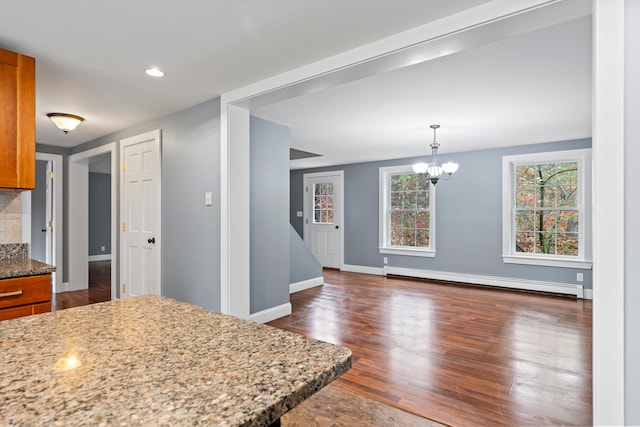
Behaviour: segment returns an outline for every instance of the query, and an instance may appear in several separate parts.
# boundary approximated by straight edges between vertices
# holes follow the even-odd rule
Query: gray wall
[[[288,219],[289,209],[289,131],[287,127],[254,117],[250,117],[250,237],[251,241],[250,252],[250,310],[252,314],[267,309],[289,303],[289,223]]]
[[[294,228],[289,223],[289,248],[290,252],[289,279],[291,284],[323,276],[323,271],[322,266],[315,257],[309,250]]]
[[[89,217],[89,234],[88,255],[104,255],[111,254],[111,174],[97,173],[89,172],[89,195],[88,199]],[[106,247],[104,251],[100,250],[102,246]]]
[[[220,101],[216,98],[172,115],[111,134],[70,149],[73,154],[156,129],[162,129],[162,259],[162,295],[168,297],[195,304],[214,311],[220,311]],[[212,192],[213,206],[205,206],[204,200],[206,191]],[[64,246],[68,248],[68,233],[65,232]],[[65,231],[69,230],[68,217],[65,223]],[[68,271],[67,258],[64,272]],[[65,184],[65,194],[68,188]]]
[[[502,262],[502,156],[538,152],[585,148],[591,148],[591,139],[557,142],[478,151],[447,154],[440,156],[442,163],[450,160],[460,164],[460,170],[448,181],[437,183],[436,231],[436,258],[429,258],[384,254],[378,253],[379,204],[379,167],[410,164],[427,157],[392,160],[295,171],[291,171],[291,195],[290,222],[302,237],[303,229],[302,218],[295,217],[295,211],[303,209],[302,179],[304,173],[334,170],[344,170],[344,216],[344,260],[345,264],[380,268],[384,266],[382,257],[388,257],[388,266],[503,277],[566,283],[576,283],[576,272],[584,273],[584,288],[592,288],[592,272],[588,270],[508,264]]]
[[[31,258],[44,262],[46,261],[46,233],[41,230],[47,228],[46,219],[46,179],[47,161],[40,160],[36,160],[35,169],[35,189],[31,191],[31,242],[30,246],[31,252]]]
[[[633,0],[626,0],[625,5],[625,56],[626,60],[625,69],[625,181],[625,236],[625,302],[625,425],[640,425],[640,406],[638,401],[640,394],[640,369],[638,365],[640,358],[640,292],[639,280],[640,274],[640,246],[638,242],[640,238],[640,193],[636,184],[638,180],[637,166],[640,161],[640,124],[637,119],[640,111],[640,43],[640,31],[637,24],[640,20],[640,2]]]

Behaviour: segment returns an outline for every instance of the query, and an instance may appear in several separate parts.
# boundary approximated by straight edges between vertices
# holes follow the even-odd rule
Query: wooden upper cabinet
[[[30,57],[6,50],[0,48],[0,189],[9,189],[26,190],[35,188],[35,59]]]

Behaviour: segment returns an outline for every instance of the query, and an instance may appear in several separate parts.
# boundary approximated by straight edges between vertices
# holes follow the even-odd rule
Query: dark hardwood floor
[[[89,288],[85,290],[52,294],[52,309],[53,311],[107,301],[111,300],[111,261],[95,261],[89,263]]]
[[[592,303],[588,300],[406,279],[324,270],[325,285],[291,295],[292,315],[273,321],[270,325],[349,347],[353,352],[353,368],[333,384],[398,408],[447,424],[462,426],[483,425],[592,425]]]
[[[325,282],[323,286],[292,294],[293,315],[273,321],[270,325],[349,347],[353,352],[353,368],[333,383],[340,387],[378,401],[442,423],[459,426],[490,425],[592,425],[592,302],[587,300],[408,279],[324,270]],[[110,262],[90,262],[90,282],[88,290],[56,294],[52,305],[55,310],[110,300]]]

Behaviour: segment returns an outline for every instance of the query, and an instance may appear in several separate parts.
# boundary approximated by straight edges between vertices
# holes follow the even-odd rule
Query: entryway
[[[63,284],[63,291],[72,291],[87,290],[89,286],[89,228],[90,224],[89,211],[89,181],[90,164],[98,162],[108,161],[109,163],[111,196],[110,201],[110,246],[114,254],[117,246],[118,171],[118,160],[117,143],[113,142],[96,148],[69,156],[69,230],[68,234],[69,238],[69,268],[68,281]],[[110,266],[111,299],[117,298],[117,262],[112,262]]]
[[[327,267],[339,269],[344,265],[343,247],[344,233],[342,225],[344,223],[343,194],[344,171],[334,171],[305,174],[303,175],[304,183],[304,242],[323,267]]]

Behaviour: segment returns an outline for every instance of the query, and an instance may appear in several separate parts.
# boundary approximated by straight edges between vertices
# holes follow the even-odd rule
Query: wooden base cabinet
[[[35,59],[30,57],[6,50],[0,48],[0,189],[26,190],[35,188]]]
[[[13,278],[0,280],[0,320],[5,320],[25,316],[47,312],[51,311],[51,274]]]

